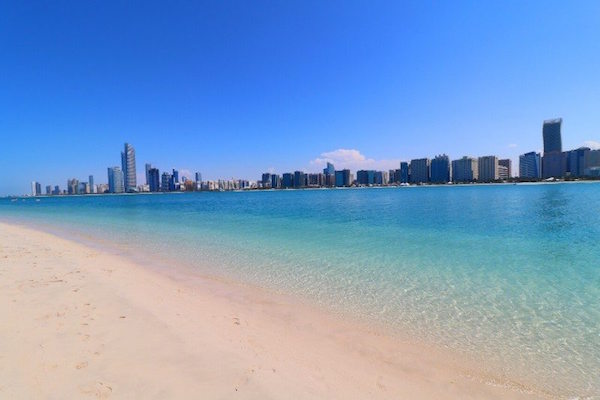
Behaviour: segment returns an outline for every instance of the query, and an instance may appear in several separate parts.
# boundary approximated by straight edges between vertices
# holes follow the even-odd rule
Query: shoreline
[[[239,283],[213,279],[197,275],[176,277],[139,264],[129,258],[22,225],[0,222],[0,272],[3,276],[1,310],[8,317],[0,333],[1,377],[8,376],[8,381],[0,381],[0,392],[17,397],[37,397],[63,391],[57,398],[84,394],[120,397],[132,396],[186,398],[191,393],[210,393],[209,397],[276,398],[397,398],[402,396],[419,399],[450,398],[530,399],[553,398],[549,395],[531,391],[510,382],[497,384],[498,378],[476,376],[451,354],[414,342],[404,341],[347,319],[342,319],[289,297]],[[125,377],[134,370],[134,382]],[[40,346],[53,349],[50,356]]]

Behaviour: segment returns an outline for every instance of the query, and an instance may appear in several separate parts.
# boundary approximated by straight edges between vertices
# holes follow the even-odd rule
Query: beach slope
[[[201,277],[170,276],[138,264],[130,259],[30,228],[0,222],[0,398],[57,399],[73,398],[216,399],[534,399],[546,397],[517,388],[490,384],[459,367],[460,363],[436,352],[383,334],[354,322],[343,320],[289,298],[239,284]]]

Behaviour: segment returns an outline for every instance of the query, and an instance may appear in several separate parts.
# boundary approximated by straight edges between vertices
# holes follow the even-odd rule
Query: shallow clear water
[[[302,296],[341,313],[350,313],[432,342],[447,346],[485,364],[498,376],[546,390],[564,397],[600,397],[600,184],[555,184],[547,185],[507,185],[336,190],[276,191],[180,194],[137,196],[98,196],[30,199],[14,202],[0,198],[0,219],[17,219],[31,223],[49,224],[119,242],[124,247],[143,249],[149,255],[176,259],[211,273]]]

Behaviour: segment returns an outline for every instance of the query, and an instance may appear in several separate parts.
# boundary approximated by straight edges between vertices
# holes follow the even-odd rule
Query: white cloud
[[[516,144],[512,143],[508,145],[508,148],[515,148],[519,146]]]
[[[588,147],[594,150],[596,150],[600,149],[600,142],[591,140],[589,141],[585,141],[584,144],[585,147]]]
[[[188,169],[180,169],[179,172],[179,178],[181,181],[183,177],[186,177],[188,179],[192,179],[193,175],[191,171]]]
[[[370,158],[368,158],[355,149],[339,149],[332,151],[323,153],[318,157],[310,161],[310,165],[312,169],[318,168],[320,169],[325,167],[328,161],[334,165],[336,169],[349,169],[354,171],[362,169],[373,169],[382,170],[395,169],[399,168],[400,160],[398,159],[385,159],[377,160]]]

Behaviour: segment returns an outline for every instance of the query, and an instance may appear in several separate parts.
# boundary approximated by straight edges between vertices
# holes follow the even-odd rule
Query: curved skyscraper
[[[136,179],[136,171],[135,150],[133,146],[129,143],[125,143],[124,147],[124,151],[121,153],[122,169],[124,180],[124,186],[125,192],[131,192],[135,191],[137,186]]]

